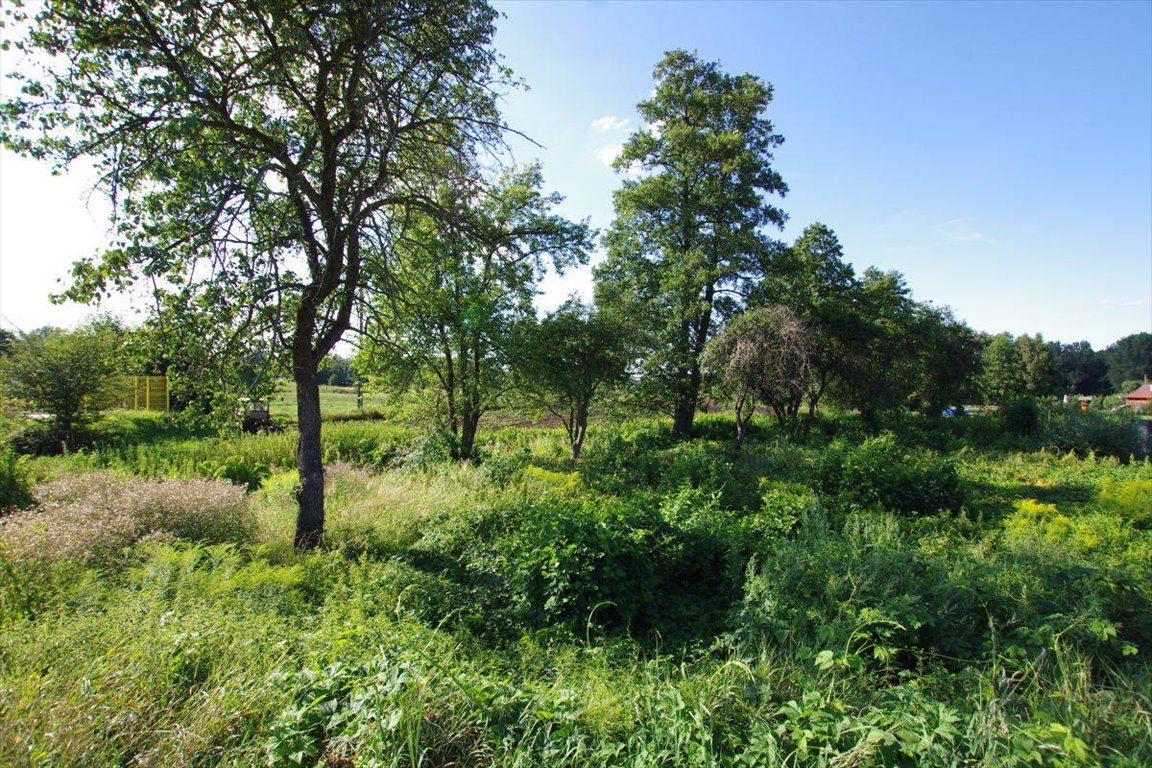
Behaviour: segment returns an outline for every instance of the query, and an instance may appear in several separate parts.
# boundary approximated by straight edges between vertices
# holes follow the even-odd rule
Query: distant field
[[[343,387],[320,385],[321,411],[323,416],[352,414],[358,412],[356,391],[355,387]],[[296,387],[294,382],[282,381],[270,403],[270,412],[274,418],[295,420],[296,416]],[[387,396],[382,393],[365,391],[363,397],[363,410],[383,410],[387,405]]]

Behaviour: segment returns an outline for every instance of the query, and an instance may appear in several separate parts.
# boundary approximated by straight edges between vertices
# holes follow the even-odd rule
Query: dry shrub
[[[35,487],[36,507],[8,517],[0,531],[0,547],[18,561],[98,563],[118,556],[124,548],[145,537],[163,539],[170,537],[210,542],[239,541],[249,539],[253,524],[243,488],[221,480],[183,479],[150,479],[118,476],[106,473],[92,473],[67,476]]]

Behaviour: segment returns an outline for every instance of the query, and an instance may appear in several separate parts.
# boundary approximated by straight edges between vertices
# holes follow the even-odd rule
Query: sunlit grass
[[[169,431],[151,418],[118,420],[119,437],[88,453],[34,460],[41,511],[20,514],[0,524],[0,766],[349,766],[767,766],[1152,765],[1152,632],[1142,608],[1152,599],[1146,507],[1152,464],[1027,452],[951,451],[969,491],[963,508],[937,515],[899,515],[820,489],[814,475],[828,441],[818,434],[794,443],[765,426],[737,455],[726,444],[730,420],[712,415],[700,423],[706,439],[673,444],[664,421],[595,427],[582,461],[571,462],[561,429],[515,426],[484,435],[477,460],[463,464],[419,447],[424,430],[384,422],[326,423],[326,548],[303,554],[291,549],[295,512],[294,435],[221,436]],[[610,624],[606,593],[648,624]],[[728,594],[696,584],[735,566]],[[536,604],[555,624],[523,612]],[[719,624],[692,621],[704,613],[724,618]],[[963,653],[949,649],[960,633],[967,638]]]

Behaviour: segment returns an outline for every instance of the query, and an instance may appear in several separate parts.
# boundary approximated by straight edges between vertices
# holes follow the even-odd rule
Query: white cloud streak
[[[940,227],[945,237],[952,242],[971,242],[984,241],[991,242],[991,239],[983,233],[974,229],[966,219],[960,218],[945,221]]]
[[[607,132],[623,130],[631,121],[628,119],[623,119],[612,115],[608,115],[597,119],[591,123],[591,127],[602,132]]]
[[[1135,307],[1148,306],[1152,306],[1152,300],[1145,299],[1141,300],[1102,299],[1098,302],[1100,306]]]

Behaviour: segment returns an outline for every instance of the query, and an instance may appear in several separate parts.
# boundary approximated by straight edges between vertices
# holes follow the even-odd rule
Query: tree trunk
[[[578,461],[586,434],[589,407],[587,403],[583,403],[577,410],[574,416],[573,423],[573,427],[570,431],[570,437],[571,457],[573,462]]]
[[[458,450],[460,460],[469,460],[472,456],[476,434],[478,430],[478,423],[480,418],[480,414],[469,410],[461,415],[461,431]]]
[[[321,442],[321,418],[319,388],[316,377],[316,366],[310,349],[304,349],[304,344],[298,344],[294,352],[293,371],[297,394],[298,439],[296,456],[299,479],[297,524],[294,543],[297,548],[309,549],[322,545],[324,526],[324,475]]]
[[[691,435],[696,409],[696,398],[688,393],[682,393],[678,398],[675,404],[672,434],[673,438],[678,440],[688,439]]]

